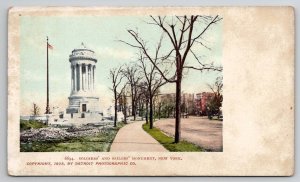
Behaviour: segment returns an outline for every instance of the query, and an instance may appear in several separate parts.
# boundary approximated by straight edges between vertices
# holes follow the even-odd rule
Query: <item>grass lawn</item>
[[[119,129],[125,125],[122,123],[118,123],[117,128],[113,128],[107,131],[102,133],[98,133],[97,135],[93,136],[79,137],[70,139],[60,140],[54,141],[56,140],[48,141],[38,141],[23,143],[20,144],[20,151],[23,152],[108,152],[113,141]]]
[[[26,121],[24,120],[20,120],[20,127],[21,131],[31,129],[35,129],[48,127],[47,125],[41,122],[33,120]]]
[[[168,150],[172,152],[199,152],[204,151],[202,148],[196,145],[186,141],[183,141],[183,140],[176,144],[175,142],[174,144],[174,138],[166,135],[157,128],[153,127],[153,129],[149,129],[149,125],[147,124],[143,124],[143,129],[161,144]]]

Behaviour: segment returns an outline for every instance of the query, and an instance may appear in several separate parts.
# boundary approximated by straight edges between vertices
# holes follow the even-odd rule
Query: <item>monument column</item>
[[[85,66],[86,65],[82,64],[82,90],[85,90],[85,71],[84,73]]]
[[[85,90],[88,90],[87,77],[88,79],[88,66],[89,65],[85,64]]]
[[[91,65],[91,89],[93,90],[94,74],[94,69],[93,71],[94,65]]]
[[[77,73],[76,75],[77,68],[76,64],[74,65],[73,66],[74,76],[73,74],[74,78],[73,80],[74,86],[74,91],[77,91],[77,83],[76,85],[77,79]]]
[[[93,65],[91,63],[90,68],[90,90],[92,90],[92,67]]]
[[[90,82],[90,87],[89,87],[91,91],[92,89],[92,67],[91,63],[89,67],[90,73],[90,80],[89,84]]]
[[[72,63],[70,67],[71,69],[71,89],[73,93],[74,90],[74,72]]]
[[[78,82],[79,88],[79,92],[82,88],[82,66],[83,65],[79,64],[79,78]]]
[[[84,69],[84,64],[81,64],[81,68],[82,78],[81,85],[82,83],[82,89],[84,92],[85,86],[85,81],[84,83],[85,78]]]
[[[83,73],[84,67],[83,69],[84,65],[85,64],[81,64],[81,86],[82,84],[81,90],[84,90],[84,71]]]
[[[93,81],[92,86],[93,84],[93,91],[95,88],[95,84],[94,86],[95,82],[95,70],[96,66],[94,64],[93,66]]]
[[[85,84],[84,79],[85,81],[85,75],[84,71],[85,67],[84,69],[84,64],[80,65],[82,66],[81,71],[82,71],[82,75],[81,79],[83,80],[81,80],[82,86],[82,90],[86,89],[85,88]]]
[[[90,86],[90,90],[92,90],[92,65],[90,65],[89,67],[90,79],[90,83],[89,81]]]
[[[91,77],[90,69],[90,65],[88,65],[88,90],[90,90],[90,79],[91,81],[90,75]]]
[[[82,65],[82,89],[85,90],[85,74],[83,70],[85,69],[85,65],[83,63]]]

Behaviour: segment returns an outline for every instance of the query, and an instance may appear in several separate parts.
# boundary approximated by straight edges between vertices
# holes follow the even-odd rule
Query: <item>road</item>
[[[223,123],[222,121],[214,120],[210,120],[206,118],[208,117],[190,117],[188,118],[182,118],[181,121],[181,137],[185,140],[195,144],[209,151],[222,151],[223,149],[223,138],[222,133]],[[167,134],[170,135],[174,136],[175,130],[175,119],[173,118],[171,119],[162,119],[154,123],[154,126],[160,129]]]

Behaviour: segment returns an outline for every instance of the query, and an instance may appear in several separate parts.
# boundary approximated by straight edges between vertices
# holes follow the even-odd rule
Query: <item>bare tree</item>
[[[118,105],[118,101],[122,95],[122,93],[126,85],[125,83],[121,89],[118,88],[122,81],[122,80],[124,77],[122,73],[122,66],[118,67],[120,68],[114,68],[110,70],[110,78],[112,82],[112,88],[109,88],[113,91],[114,95],[114,127],[118,126],[117,125],[117,115]]]
[[[138,89],[138,84],[141,79],[141,78],[138,74],[138,70],[136,66],[137,65],[129,65],[131,64],[127,65],[126,66],[122,71],[123,75],[127,78],[128,82],[129,86],[130,84],[131,99],[132,109],[132,113],[131,113],[134,118],[135,121],[136,119],[136,107],[137,103]]]
[[[222,105],[223,97],[222,93],[223,87],[223,77],[221,76],[219,77],[217,77],[214,83],[215,84],[207,84],[207,85],[211,90],[214,94],[214,95],[209,102],[209,107],[213,115],[214,114],[218,114],[218,116],[219,118],[220,108]]]
[[[163,109],[161,109],[164,116],[164,117],[169,118],[170,118],[170,116],[175,109],[175,102],[171,100],[165,100],[160,104],[162,105],[161,108]]]
[[[144,57],[142,52],[140,52],[139,64],[138,65],[142,72],[144,76],[145,80],[147,93],[149,106],[149,115],[150,129],[154,128],[153,127],[154,104],[154,100],[153,100],[159,88],[163,85],[167,83],[162,76],[153,65],[154,64],[148,64],[146,63],[146,59],[152,59],[152,63],[153,62],[157,65],[159,64],[158,59],[159,51],[161,47],[162,38],[160,41],[156,49],[154,58],[151,57],[149,58]]]
[[[34,116],[38,116],[40,113],[40,109],[35,102],[34,104],[33,102],[33,106],[32,115]]]
[[[121,110],[122,112],[124,117],[124,121],[123,121],[126,125],[127,123],[127,115],[128,105],[126,93],[126,87],[122,90],[124,91],[120,94],[119,103],[120,108],[121,106]]]
[[[223,90],[223,78],[224,77],[220,76],[218,77],[217,77],[214,83],[215,84],[207,84],[207,85],[211,90],[214,94],[219,95],[217,96],[221,95],[221,94]]]
[[[157,117],[158,120],[160,120],[161,116],[161,109],[162,105],[161,100],[161,94],[162,96],[160,89],[156,89],[158,90],[156,92],[153,99],[154,111],[154,116]]]
[[[149,108],[148,110],[149,102],[149,98],[148,93],[147,84],[146,82],[141,80],[137,85],[138,90],[137,95],[137,99],[139,112],[139,116],[144,117],[145,115],[146,123],[147,125],[148,123],[148,113],[147,115]]]
[[[151,56],[148,48],[145,41],[140,37],[137,31],[132,30],[128,30],[129,34],[134,38],[136,44],[125,43],[133,47],[140,49],[143,53],[158,71],[167,82],[176,84],[176,101],[175,118],[176,122],[175,127],[175,143],[178,143],[180,140],[180,125],[181,117],[180,119],[181,93],[181,86],[183,75],[184,69],[192,69],[201,71],[206,70],[222,71],[222,67],[214,66],[214,63],[208,64],[204,64],[196,54],[195,50],[193,50],[194,45],[198,44],[208,49],[210,49],[204,42],[203,36],[211,27],[222,19],[218,15],[213,17],[209,16],[192,15],[188,17],[186,16],[173,16],[169,18],[160,16],[156,17],[150,16],[151,21],[147,23],[153,25],[163,32],[163,35],[166,35],[169,41],[167,43],[171,44],[169,51],[166,51],[164,55],[160,57],[162,62],[170,61],[169,58],[173,58],[173,64],[176,68],[174,76],[170,78],[167,77],[164,72],[153,60]],[[192,60],[187,58],[190,53],[198,63],[198,67],[188,63],[192,62],[187,60]]]
[[[142,105],[144,105],[143,116],[144,118],[145,116],[146,124],[150,123],[149,122],[149,94],[148,85],[146,81],[145,80],[141,80],[138,85],[139,93],[139,98],[138,100],[142,102]],[[141,69],[140,71],[142,72]]]
[[[158,112],[157,110],[158,116],[159,121],[161,118],[161,112],[162,104],[159,100],[157,104],[158,106]]]

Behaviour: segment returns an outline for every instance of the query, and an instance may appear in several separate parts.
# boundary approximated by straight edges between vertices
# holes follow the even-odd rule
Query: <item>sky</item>
[[[151,20],[148,16],[80,16],[73,17],[68,16],[24,16],[21,18],[20,53],[20,63],[21,115],[30,115],[32,108],[32,104],[36,103],[40,108],[42,114],[45,110],[46,104],[46,37],[49,36],[49,43],[53,46],[53,50],[49,50],[49,66],[50,108],[57,107],[64,111],[68,104],[68,99],[71,89],[71,71],[70,67],[69,56],[74,49],[79,48],[83,41],[86,47],[94,51],[98,60],[95,73],[95,86],[96,92],[100,99],[100,109],[104,110],[113,104],[113,92],[109,89],[111,86],[111,81],[109,78],[109,70],[125,63],[137,62],[137,49],[131,47],[117,40],[122,40],[133,44],[136,43],[126,30],[131,29],[138,31],[140,36],[147,41],[150,53],[160,38],[161,30],[154,26],[146,23]],[[201,55],[201,59],[208,63],[212,61],[217,65],[221,65],[222,61],[222,23],[217,23],[204,34],[205,43],[212,49],[209,50],[199,44],[195,44],[194,51],[197,55]],[[182,85],[182,91],[186,93],[197,93],[210,90],[207,85],[213,83],[216,78],[223,73],[217,72],[201,72],[193,70],[186,70]],[[175,93],[175,84],[167,84],[160,89],[161,93]],[[162,51],[170,49],[170,41],[164,36]],[[186,58],[189,65],[197,65],[196,61],[191,55]],[[204,28],[199,25],[195,31],[200,31]]]

